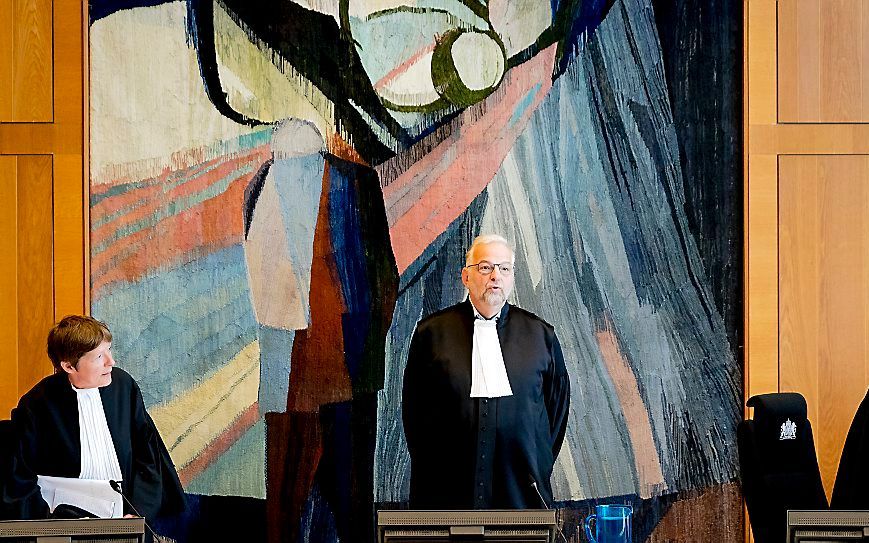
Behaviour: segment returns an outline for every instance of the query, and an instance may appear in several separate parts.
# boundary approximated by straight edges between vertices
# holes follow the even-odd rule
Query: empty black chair
[[[807,406],[804,397],[797,393],[774,393],[755,396],[748,400],[747,405],[754,408],[754,419],[740,422],[737,433],[743,490],[756,543],[784,543],[786,536],[786,513],[788,509],[802,509],[815,510],[828,508],[819,470],[811,426],[807,418]]]
[[[831,509],[854,509],[865,510],[869,509],[869,394],[866,395],[858,408],[849,430],[844,446],[831,499]]]

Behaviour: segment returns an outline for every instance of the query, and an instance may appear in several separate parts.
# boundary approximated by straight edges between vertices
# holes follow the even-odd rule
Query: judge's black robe
[[[552,504],[550,477],[566,431],[570,387],[561,349],[553,327],[532,313],[507,304],[502,308],[496,327],[513,396],[497,398],[470,398],[471,366],[474,315],[471,303],[466,301],[434,314],[419,322],[411,342],[404,378],[402,409],[404,429],[411,460],[410,502],[412,508],[436,509],[541,508]]]
[[[37,482],[37,475],[77,478],[81,470],[81,448],[77,398],[66,373],[57,373],[42,380],[23,396],[11,414],[17,441],[11,459],[11,474],[3,488],[4,513],[10,518],[27,519],[45,518],[49,514],[47,503],[42,499]],[[131,376],[119,368],[112,368],[112,383],[99,389],[108,426],[117,455],[123,479],[122,486],[125,495],[139,513],[147,518],[179,512],[184,509],[184,494],[172,461],[152,420],[146,411],[139,387]],[[135,514],[126,503],[125,513]]]
[[[831,509],[842,510],[864,510],[869,509],[869,392],[859,406],[851,425],[844,444],[830,504]]]

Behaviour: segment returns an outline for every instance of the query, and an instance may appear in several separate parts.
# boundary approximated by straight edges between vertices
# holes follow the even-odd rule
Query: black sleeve
[[[869,483],[869,467],[866,460],[869,455],[869,395],[868,393],[859,406],[847,435],[841,456],[830,503],[831,509],[869,509],[869,494],[867,490]]]
[[[417,328],[412,337],[403,378],[402,403],[402,420],[406,439],[409,451],[414,451],[420,444],[421,431],[424,426],[420,420],[425,408],[425,402],[423,398],[425,368],[430,354],[429,342],[425,338],[425,334]]]
[[[133,429],[132,438],[132,480],[127,483],[129,499],[139,513],[147,518],[153,518],[161,513],[173,513],[184,509],[183,490],[170,456],[154,423],[145,408],[139,387],[134,383],[131,392],[132,408],[131,412]]]
[[[552,458],[556,459],[561,448],[567,427],[570,398],[570,386],[568,373],[565,365],[561,348],[557,337],[553,332],[550,347],[550,365],[544,377],[543,388],[544,399],[549,417],[552,440]]]
[[[2,514],[9,519],[43,519],[48,517],[49,511],[48,505],[42,497],[37,481],[37,474],[33,468],[39,444],[36,418],[34,413],[25,406],[20,405],[12,411],[10,430],[12,442],[9,461],[9,475],[2,486]]]

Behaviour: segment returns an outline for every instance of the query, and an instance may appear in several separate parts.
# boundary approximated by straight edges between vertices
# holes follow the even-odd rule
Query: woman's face
[[[103,387],[111,383],[111,372],[115,362],[111,353],[111,342],[103,341],[99,346],[83,355],[75,366],[65,361],[61,362],[61,367],[68,375],[70,381],[73,386],[80,389]]]

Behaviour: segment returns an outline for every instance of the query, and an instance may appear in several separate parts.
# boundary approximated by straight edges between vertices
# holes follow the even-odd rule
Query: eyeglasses
[[[482,261],[475,264],[467,265],[466,268],[476,267],[478,272],[482,275],[488,275],[492,273],[496,267],[498,268],[501,274],[508,276],[513,274],[514,268],[514,264],[505,262],[506,263],[491,263],[487,261]]]

